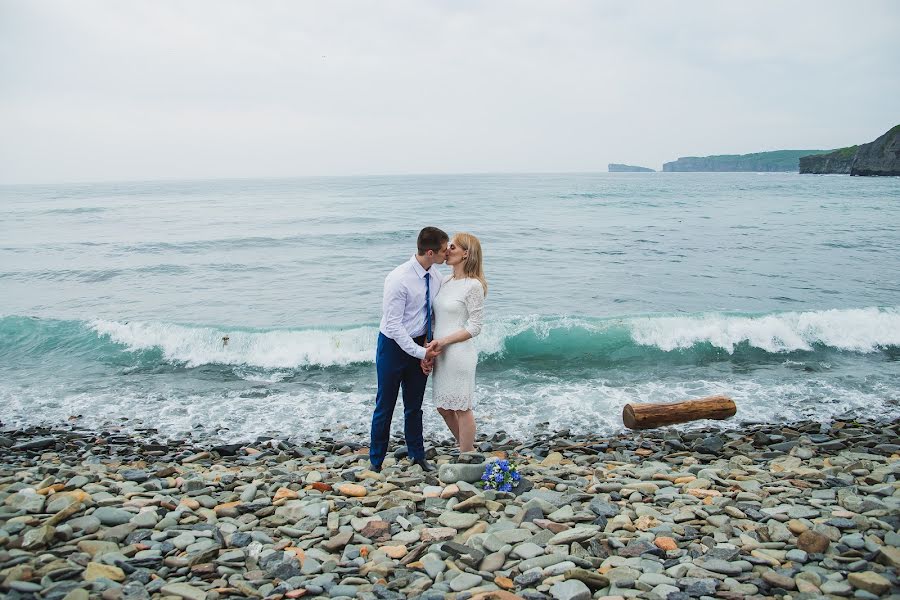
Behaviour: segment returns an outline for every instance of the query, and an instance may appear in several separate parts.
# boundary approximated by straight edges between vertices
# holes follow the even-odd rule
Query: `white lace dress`
[[[432,376],[433,394],[434,403],[439,408],[461,411],[472,409],[477,359],[477,351],[472,338],[446,347],[436,360]],[[455,279],[449,276],[444,278],[440,291],[434,302],[435,323],[434,338],[438,339],[465,328],[474,337],[481,333],[484,304],[484,291],[481,283],[476,279]]]

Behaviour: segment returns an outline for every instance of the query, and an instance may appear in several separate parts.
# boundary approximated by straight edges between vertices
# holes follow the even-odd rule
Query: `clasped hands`
[[[425,375],[429,375],[433,371],[435,358],[444,350],[439,340],[433,340],[425,345],[426,353],[425,358],[420,361],[420,365],[422,370]]]

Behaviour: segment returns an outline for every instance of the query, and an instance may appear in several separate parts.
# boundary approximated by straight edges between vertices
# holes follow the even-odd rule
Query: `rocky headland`
[[[683,599],[900,597],[900,425],[839,421],[827,427],[814,423],[693,431],[664,430],[597,438],[540,430],[524,444],[500,433],[478,442],[479,453],[457,455],[447,445],[428,449],[439,469],[431,474],[409,464],[399,449],[379,474],[369,470],[365,447],[327,432],[317,441],[300,444],[274,438],[230,446],[209,441],[163,440],[152,430],[135,432],[32,429],[0,433],[0,592],[12,600],[109,600],[263,598],[454,599],[461,600],[630,598]],[[518,465],[525,479],[511,494],[476,488],[487,461],[503,457]]]
[[[900,176],[900,126],[899,124],[872,142],[865,144],[843,148],[829,153],[812,156],[807,156],[800,158],[800,173],[809,174],[845,174],[863,176]]]
[[[637,166],[615,163],[608,163],[608,172],[655,172],[655,170],[647,167]]]
[[[682,157],[672,162],[663,163],[663,171],[668,172],[798,172],[800,168],[800,159],[805,156],[832,152],[829,150],[781,150],[777,151],[765,152],[738,155],[717,155],[701,157]]]

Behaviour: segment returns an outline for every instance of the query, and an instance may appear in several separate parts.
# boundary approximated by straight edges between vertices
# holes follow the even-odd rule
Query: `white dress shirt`
[[[380,326],[381,333],[395,341],[407,354],[420,359],[425,357],[425,348],[416,344],[412,339],[425,334],[426,323],[425,304],[426,287],[425,274],[430,272],[430,305],[433,311],[434,299],[441,288],[442,278],[435,264],[427,271],[421,266],[415,255],[410,260],[397,267],[385,278],[383,298],[383,314]]]

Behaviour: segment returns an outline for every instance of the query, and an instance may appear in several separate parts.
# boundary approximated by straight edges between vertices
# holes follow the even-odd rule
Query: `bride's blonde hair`
[[[463,270],[467,278],[473,278],[479,280],[483,287],[485,297],[487,294],[488,286],[484,276],[481,245],[477,237],[468,233],[463,232],[454,234],[454,242],[465,251],[469,254],[463,263]]]

